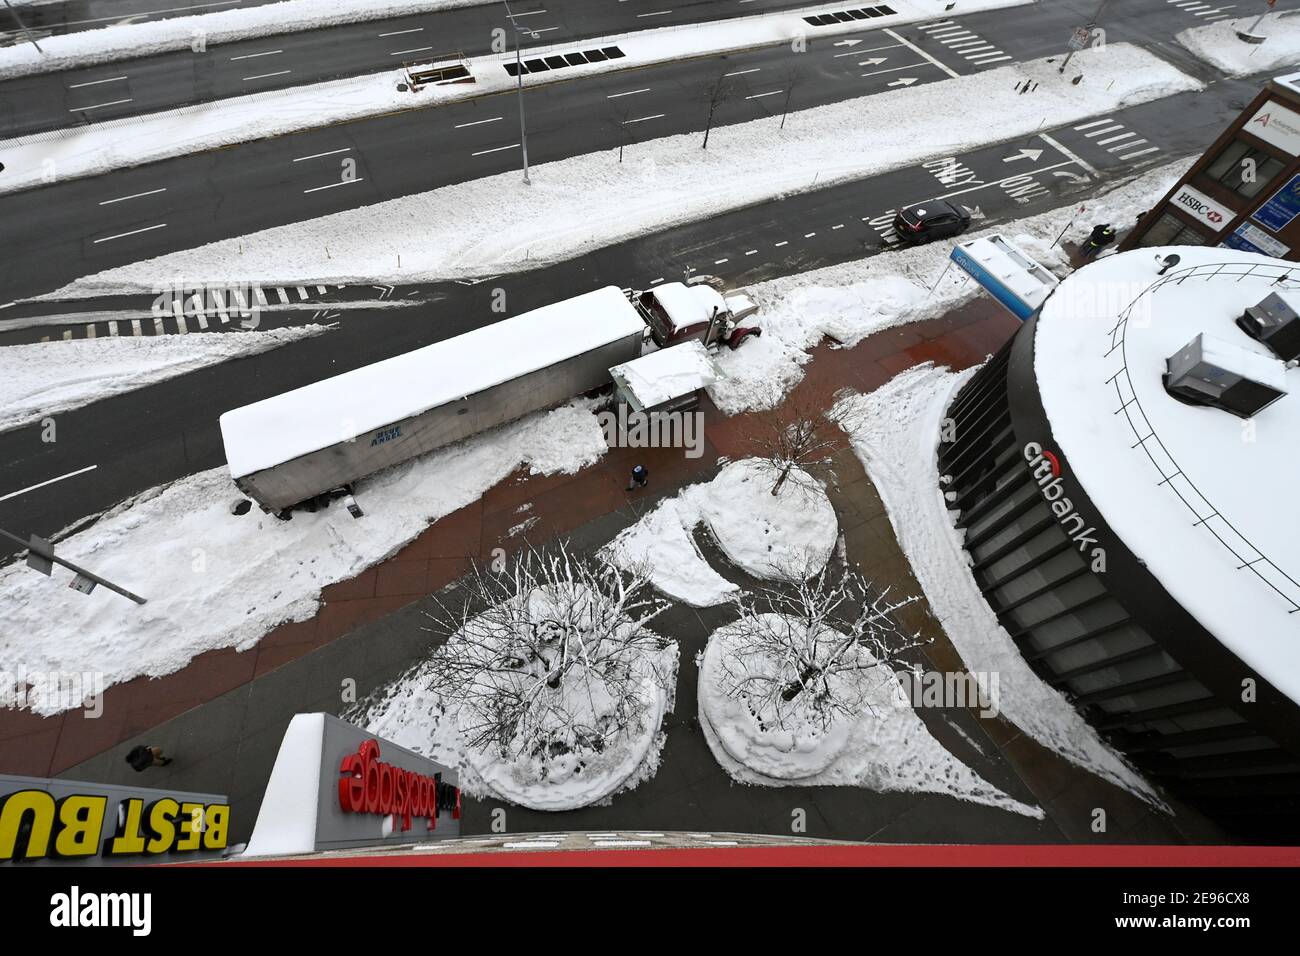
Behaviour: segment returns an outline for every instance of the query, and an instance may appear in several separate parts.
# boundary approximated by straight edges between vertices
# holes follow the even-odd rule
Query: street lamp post
[[[523,74],[520,55],[521,39],[520,33],[516,27],[516,64],[517,88],[521,136],[521,145],[523,168],[523,180],[525,184],[530,184],[524,105],[522,89],[522,78]]]
[[[13,19],[17,22],[20,29],[26,38],[35,47],[37,51],[43,53],[31,32],[23,23],[19,17],[17,12],[12,6],[8,0],[3,0]]]
[[[510,10],[508,0],[503,0],[507,17],[510,21],[514,30],[516,38],[516,71],[521,137],[521,147],[523,166],[523,180],[525,184],[530,184],[525,115],[522,82],[523,73],[521,59],[522,36],[526,34],[533,40],[539,39],[540,34],[521,26],[516,22],[514,14]]]

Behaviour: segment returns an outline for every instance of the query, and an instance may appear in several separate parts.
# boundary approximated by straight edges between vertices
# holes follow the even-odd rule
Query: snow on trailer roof
[[[675,330],[710,321],[715,308],[723,314],[727,314],[727,307],[723,296],[710,286],[702,283],[688,286],[680,281],[655,286],[650,290],[663,309]]]
[[[1225,646],[1293,700],[1300,703],[1300,613],[1288,602],[1300,600],[1300,537],[1295,518],[1295,491],[1300,479],[1300,368],[1288,368],[1234,324],[1246,308],[1287,287],[1300,288],[1296,264],[1223,247],[1145,248],[1100,259],[1064,279],[1044,305],[1035,332],[1035,376],[1052,432],[1073,472],[1104,519],[1176,600]],[[1246,422],[1225,411],[1183,403],[1164,392],[1165,361],[1201,333],[1225,342],[1282,375],[1288,393]],[[1182,261],[1158,278],[1163,257],[1175,251]],[[1118,315],[1132,302],[1129,320],[1117,328]],[[1122,401],[1131,400],[1124,414],[1114,414]],[[1288,271],[1297,278],[1276,284]],[[1233,357],[1218,355],[1232,369]]]
[[[231,476],[237,478],[286,462],[562,361],[574,355],[606,345],[646,329],[642,318],[618,287],[609,286],[544,307],[230,411],[219,418]]]
[[[651,408],[698,390],[713,383],[717,377],[717,370],[701,341],[691,341],[655,351],[629,362],[612,367],[609,372],[643,408]]]

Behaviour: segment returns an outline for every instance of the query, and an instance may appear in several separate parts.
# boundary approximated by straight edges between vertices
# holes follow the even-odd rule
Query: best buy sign
[[[0,864],[42,862],[72,863],[137,862],[169,858],[217,855],[227,846],[231,811],[226,796],[156,790],[50,779],[0,776]]]

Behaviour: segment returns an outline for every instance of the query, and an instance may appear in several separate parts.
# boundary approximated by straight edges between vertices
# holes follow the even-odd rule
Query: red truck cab
[[[632,295],[633,301],[649,327],[656,344],[662,348],[693,340],[701,341],[706,347],[724,343],[734,350],[749,337],[762,335],[759,327],[740,325],[741,321],[757,312],[757,307],[745,293],[723,294],[707,282],[683,283],[673,281]]]

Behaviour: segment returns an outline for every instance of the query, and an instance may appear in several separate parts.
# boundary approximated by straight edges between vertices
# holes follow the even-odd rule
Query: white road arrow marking
[[[1029,159],[1035,162],[1041,155],[1044,150],[1040,149],[1022,148],[1018,153],[1012,156],[1003,158],[1003,162],[1006,163],[1022,159]]]
[[[1060,177],[1065,178],[1072,184],[1078,185],[1090,182],[1090,178],[1086,175],[1079,174],[1065,170],[1054,170],[1051,174],[1055,177]]]
[[[889,87],[900,86],[909,86],[918,81],[916,78],[902,78],[893,81],[887,84]]]
[[[834,43],[833,45],[837,47],[849,47],[856,46],[863,41],[860,39],[845,39]]]
[[[868,66],[877,65],[886,61],[888,57],[874,57],[858,62],[858,66]]]

